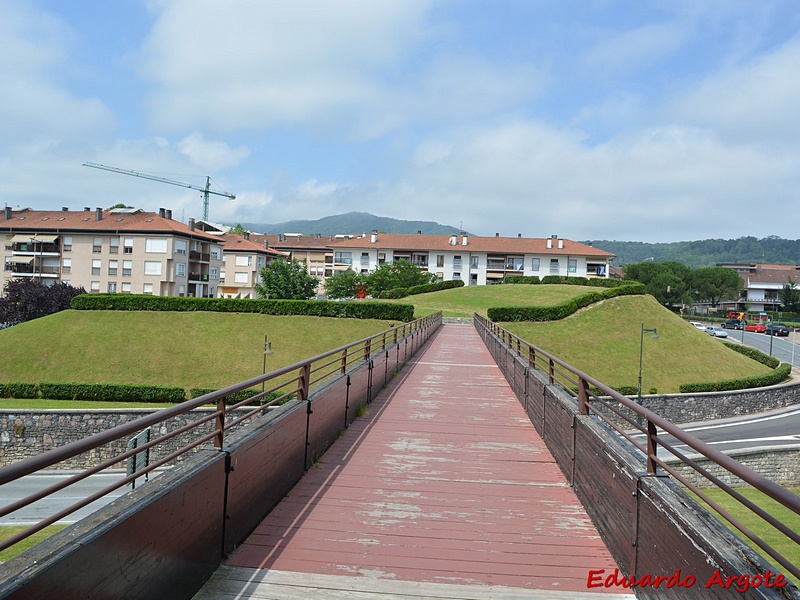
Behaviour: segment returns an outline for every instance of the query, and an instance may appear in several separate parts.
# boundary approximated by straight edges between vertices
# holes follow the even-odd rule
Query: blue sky
[[[198,192],[83,167],[87,160],[203,186],[207,174],[217,190],[236,194],[236,201],[212,195],[210,219],[219,222],[278,222],[359,211],[400,219],[429,220],[460,227],[475,234],[662,242],[746,236],[800,238],[800,5],[794,0],[689,0],[685,1],[543,0],[492,2],[483,0],[281,1],[253,0],[0,0],[0,197],[6,205],[46,209],[96,207],[122,202],[146,209],[171,208],[176,218],[200,217],[202,203]]]

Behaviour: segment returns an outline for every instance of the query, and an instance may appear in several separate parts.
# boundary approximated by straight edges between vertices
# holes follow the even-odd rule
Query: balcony
[[[500,271],[505,270],[505,260],[487,259],[487,270]]]
[[[194,251],[189,251],[189,259],[194,261],[209,262],[212,256],[208,253],[205,253]]]
[[[29,243],[31,242],[23,243],[17,242],[12,244],[12,252],[17,253],[26,253],[39,255],[40,254],[60,254],[60,245],[57,243]]]
[[[209,281],[209,274],[205,274],[196,272],[190,272],[188,277],[189,281],[196,281],[205,282]]]

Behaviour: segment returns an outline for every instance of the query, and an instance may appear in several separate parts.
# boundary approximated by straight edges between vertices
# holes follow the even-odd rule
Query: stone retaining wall
[[[792,447],[768,447],[726,452],[730,457],[780,485],[789,488],[800,487],[800,444]],[[746,483],[726,470],[701,455],[688,455],[692,460],[731,487],[747,487]],[[676,457],[664,461],[693,484],[701,488],[715,488],[716,486],[700,475],[692,468],[682,463]]]

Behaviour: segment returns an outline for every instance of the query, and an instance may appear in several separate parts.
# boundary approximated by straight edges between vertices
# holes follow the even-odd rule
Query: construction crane
[[[90,162],[85,162],[83,166],[89,167],[137,177],[196,190],[203,192],[203,208],[202,217],[203,221],[207,221],[209,214],[209,195],[212,194],[226,197],[232,200],[236,198],[235,195],[224,192],[219,192],[210,190],[210,177],[206,176],[206,183],[205,187],[201,187],[186,183],[148,174]]]

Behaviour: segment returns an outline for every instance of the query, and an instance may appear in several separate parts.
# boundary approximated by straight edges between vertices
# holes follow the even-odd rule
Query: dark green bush
[[[261,392],[258,389],[250,388],[233,393],[226,397],[226,405],[233,405],[250,398]],[[216,391],[216,388],[190,388],[190,394],[192,399],[196,398],[209,393]],[[283,395],[280,391],[269,392],[264,398],[259,399],[259,403],[263,405]]]
[[[789,377],[791,370],[791,365],[787,363],[783,363],[771,372],[763,375],[715,382],[682,384],[679,389],[681,393],[697,393],[702,392],[725,391],[763,387],[777,384],[783,381]]]
[[[540,277],[536,276],[528,276],[514,275],[510,275],[506,277],[505,282],[507,284],[537,284],[541,283]]]
[[[146,295],[116,294],[83,294],[72,299],[71,308],[78,310],[124,310],[147,311],[188,311],[239,312],[275,315],[292,315],[408,321],[413,320],[414,307],[410,305],[369,302],[338,302],[307,300],[283,300],[170,297]]]
[[[777,368],[780,364],[779,359],[768,355],[754,348],[725,341],[724,344],[731,349],[773,369]]]
[[[408,296],[439,291],[447,289],[452,289],[465,286],[463,280],[449,280],[430,284],[424,284],[412,286],[408,288],[395,288],[376,293],[374,297],[382,299],[396,299]]]
[[[12,382],[7,383],[0,383],[0,397],[5,398],[33,399],[38,397],[38,393],[36,384],[32,383]]]
[[[185,392],[183,388],[174,386],[162,386],[119,384],[60,383],[48,382],[40,382],[38,386],[42,398],[60,400],[81,400],[111,402],[175,403],[179,403],[185,400]]]

